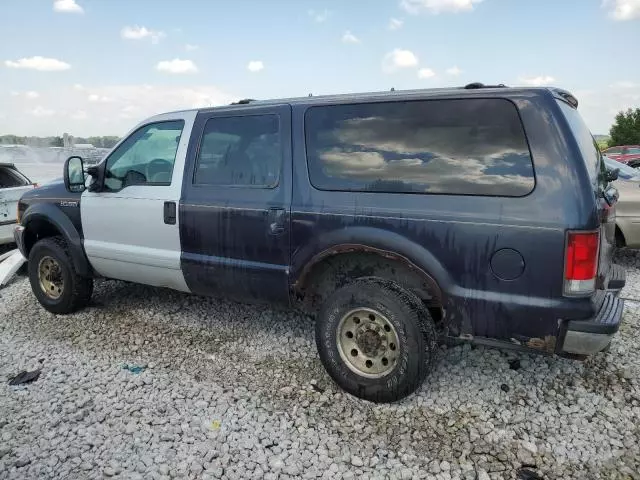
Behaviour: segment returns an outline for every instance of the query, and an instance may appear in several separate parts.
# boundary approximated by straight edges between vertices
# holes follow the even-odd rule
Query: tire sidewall
[[[401,398],[412,392],[424,376],[422,371],[429,359],[425,360],[425,355],[429,355],[418,321],[417,312],[412,311],[412,305],[402,302],[400,298],[389,290],[377,287],[375,283],[356,282],[335,292],[327,301],[320,312],[320,316],[316,324],[316,339],[318,350],[324,365],[331,377],[345,390],[359,397],[386,402]],[[400,352],[396,365],[390,373],[381,378],[370,378],[359,375],[350,369],[340,355],[336,340],[341,319],[350,311],[360,307],[372,308],[384,315],[396,330]]]
[[[41,304],[48,310],[54,313],[67,311],[73,300],[73,276],[67,255],[62,248],[50,240],[45,239],[36,243],[29,254],[28,269],[28,274],[33,293]],[[59,265],[61,272],[64,286],[62,295],[57,299],[52,299],[44,292],[40,286],[38,272],[40,262],[42,258],[47,256],[52,257]]]

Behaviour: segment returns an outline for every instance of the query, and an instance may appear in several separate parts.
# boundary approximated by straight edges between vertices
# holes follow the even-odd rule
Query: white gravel
[[[440,363],[419,392],[395,405],[377,405],[352,398],[338,390],[325,373],[316,355],[312,320],[294,313],[189,296],[164,290],[110,281],[97,283],[93,307],[72,316],[57,317],[44,311],[36,302],[25,278],[19,278],[0,293],[0,479],[93,478],[159,479],[172,478],[283,479],[290,478],[491,479],[514,478],[525,465],[543,478],[640,479],[640,318],[640,255],[624,251],[619,257],[629,268],[629,282],[621,296],[638,301],[627,303],[623,328],[609,350],[583,362],[463,346],[442,351]],[[6,380],[20,371],[42,367],[41,378],[30,384],[12,388]],[[147,367],[140,375],[122,368],[124,364]],[[510,369],[511,360],[520,360],[520,369]]]

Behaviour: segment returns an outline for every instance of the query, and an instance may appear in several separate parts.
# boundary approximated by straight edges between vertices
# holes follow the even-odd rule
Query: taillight
[[[583,295],[593,293],[595,288],[598,264],[599,244],[599,231],[594,232],[568,232],[565,256],[564,295]]]

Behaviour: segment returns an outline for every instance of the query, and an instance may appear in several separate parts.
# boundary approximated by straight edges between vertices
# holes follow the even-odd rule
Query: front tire
[[[28,274],[33,292],[40,304],[48,311],[55,314],[69,314],[83,308],[89,303],[93,290],[93,280],[79,275],[75,272],[71,258],[68,252],[67,244],[62,237],[57,236],[43,239],[37,242],[30,251],[28,262]]]
[[[437,338],[434,323],[428,311],[417,297],[393,282],[372,278],[357,280],[335,291],[322,305],[316,324],[316,341],[320,357],[328,373],[341,388],[357,397],[376,402],[392,402],[404,398],[418,388],[432,368],[437,351]]]

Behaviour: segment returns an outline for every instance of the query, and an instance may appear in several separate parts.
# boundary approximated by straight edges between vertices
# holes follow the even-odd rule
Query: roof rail
[[[505,84],[491,85],[486,85],[480,82],[475,82],[467,84],[462,88],[466,89],[471,89],[490,88],[507,88]]]
[[[229,105],[239,105],[248,104],[257,100],[254,99],[242,99],[236,102],[233,102]]]

